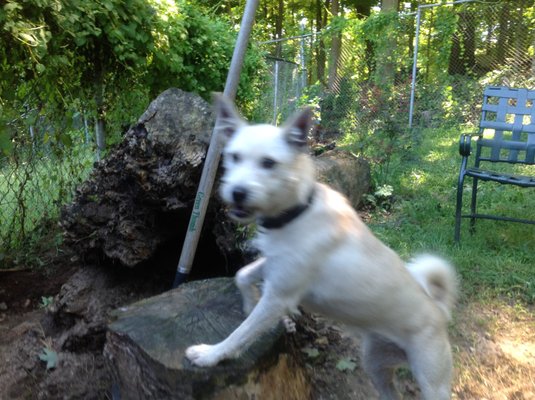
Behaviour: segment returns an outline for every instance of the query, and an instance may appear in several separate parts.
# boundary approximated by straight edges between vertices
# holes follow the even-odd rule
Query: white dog
[[[268,125],[249,125],[241,119],[230,102],[219,96],[216,103],[220,129],[229,139],[224,151],[225,172],[222,179],[221,196],[230,207],[230,216],[241,222],[257,221],[258,225],[257,243],[263,257],[237,272],[236,282],[242,293],[247,318],[227,339],[215,345],[203,344],[189,347],[185,355],[197,366],[212,366],[224,359],[235,357],[261,334],[275,325],[286,315],[298,312],[298,307],[333,318],[362,333],[363,363],[382,399],[399,399],[393,384],[394,368],[407,360],[420,387],[424,399],[431,400],[449,399],[451,394],[452,360],[447,328],[456,293],[456,274],[449,264],[435,256],[422,256],[407,265],[396,254],[373,235],[342,195],[315,180],[315,168],[307,150],[307,136],[312,124],[312,111],[306,108],[281,128]],[[263,286],[261,298],[256,305],[256,284],[262,280]]]

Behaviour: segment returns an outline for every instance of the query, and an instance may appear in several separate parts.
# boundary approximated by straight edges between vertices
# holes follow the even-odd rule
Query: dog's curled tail
[[[458,281],[457,275],[453,266],[446,261],[433,255],[419,255],[407,263],[407,268],[411,274],[415,279],[444,312],[449,321],[451,318],[451,313],[457,299]]]

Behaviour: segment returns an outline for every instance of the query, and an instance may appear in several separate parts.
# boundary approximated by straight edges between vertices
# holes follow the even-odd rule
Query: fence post
[[[278,111],[277,113],[278,105],[278,98],[279,76],[279,62],[276,58],[274,62],[275,63],[274,78],[274,84],[273,115],[273,119],[272,123],[276,126]]]
[[[418,7],[416,17],[416,21],[415,44],[414,49],[413,62],[411,82],[410,105],[409,110],[409,128],[412,128],[414,107],[414,102],[416,82],[417,66],[418,52],[419,40],[419,36],[421,20],[421,9],[419,5]]]

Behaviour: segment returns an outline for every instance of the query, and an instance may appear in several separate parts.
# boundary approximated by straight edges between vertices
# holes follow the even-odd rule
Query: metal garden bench
[[[535,165],[535,90],[501,87],[487,87],[484,92],[481,116],[476,142],[473,168],[468,166],[469,157],[472,153],[472,135],[461,135],[459,149],[462,159],[458,184],[454,241],[459,243],[461,222],[461,218],[470,218],[472,231],[475,225],[476,218],[499,220],[535,224],[535,221],[531,220],[501,216],[482,214],[477,213],[477,190],[479,181],[491,181],[503,184],[509,184],[521,187],[535,187],[535,176],[516,175],[510,173],[500,172],[499,163]],[[470,214],[462,215],[463,184],[466,176],[473,179]]]

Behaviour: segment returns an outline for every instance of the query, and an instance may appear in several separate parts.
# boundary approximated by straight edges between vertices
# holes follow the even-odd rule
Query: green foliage
[[[7,131],[5,123],[0,122],[0,160],[11,152],[13,148],[13,145],[11,141],[11,136]]]
[[[372,177],[376,188],[389,183],[390,176],[404,160],[404,156],[398,157],[398,155],[406,155],[417,136],[417,131],[410,132],[407,128],[404,109],[407,102],[406,97],[407,93],[403,93],[404,86],[393,87],[388,94],[375,85],[363,85],[359,92],[360,102],[350,109],[347,115],[340,123],[340,130],[345,133],[341,144],[343,148],[347,149],[359,156],[366,158],[372,164]],[[379,100],[381,99],[391,106],[390,108]]]
[[[162,91],[173,86],[209,97],[210,91],[222,91],[233,51],[236,33],[226,20],[206,14],[203,8],[186,0],[120,0],[89,2],[78,0],[11,0],[0,6],[0,154],[0,243],[3,266],[16,261],[38,266],[45,263],[37,253],[45,242],[53,248],[58,240],[57,229],[52,229],[62,204],[69,201],[75,186],[86,177],[94,162],[92,132],[96,119],[105,121],[108,146],[120,141],[122,132],[139,117],[150,101]],[[247,53],[237,95],[250,106],[256,101],[265,66],[262,53],[252,46]],[[87,123],[88,133],[79,128]]]
[[[373,193],[367,194],[365,197],[366,203],[373,208],[379,207],[383,210],[387,211],[391,209],[393,200],[394,188],[390,185],[382,185],[376,189]]]
[[[166,8],[164,3],[155,3],[158,18],[155,23],[155,51],[150,61],[147,82],[151,88],[152,95],[168,87],[170,83],[180,83],[180,87],[188,91],[196,91],[204,95],[213,90],[221,91],[229,63],[235,36],[229,34],[228,25],[221,21],[211,19],[201,13],[198,9],[185,2],[177,2],[173,8]]]
[[[458,125],[460,121],[477,121],[479,117],[479,110],[476,106],[480,101],[482,91],[484,86],[483,82],[467,76],[459,75],[456,75],[445,78],[441,85],[433,83],[427,84],[421,84],[418,89],[418,95],[416,100],[420,105],[420,113],[416,117],[416,122],[428,126],[437,126]]]
[[[355,37],[366,41],[373,50],[373,54],[368,51],[368,67],[371,80],[383,90],[389,90],[394,83],[395,74],[402,69],[407,69],[410,64],[410,57],[405,46],[400,45],[400,41],[404,36],[402,33],[408,29],[413,29],[399,14],[392,12],[385,13],[381,12],[372,15],[354,26]]]
[[[229,24],[220,18],[206,16],[202,8],[187,1],[106,0],[97,2],[57,0],[48,3],[38,0],[12,0],[0,9],[0,72],[3,78],[0,82],[0,106],[3,112],[0,122],[0,151],[7,153],[10,149],[10,138],[19,135],[20,129],[25,130],[33,123],[29,118],[44,118],[59,131],[72,124],[69,115],[82,113],[91,120],[98,118],[105,120],[110,131],[118,134],[138,117],[150,100],[169,87],[178,87],[184,90],[196,92],[208,99],[210,91],[222,91],[237,35]],[[255,88],[260,80],[258,73],[263,67],[260,53],[251,47],[246,60],[239,89],[241,95],[248,100],[256,98]],[[6,117],[6,113],[20,119],[20,124],[15,127]],[[27,109],[35,110],[29,115]],[[110,143],[118,139],[111,137]]]
[[[437,84],[444,80],[447,76],[447,70],[443,66],[448,65],[451,52],[452,42],[452,38],[457,28],[458,16],[453,7],[437,7],[436,15],[431,21],[433,24],[433,32],[428,34],[428,40],[423,40],[420,52],[421,56],[421,63],[426,66],[425,76],[427,82],[434,82]],[[433,55],[432,59],[429,55]]]

